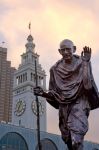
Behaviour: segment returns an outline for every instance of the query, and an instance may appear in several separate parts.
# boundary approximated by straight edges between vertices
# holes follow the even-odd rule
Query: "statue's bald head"
[[[67,39],[65,39],[61,41],[60,44],[60,49],[69,48],[71,48],[73,53],[75,52],[76,48],[71,40]]]

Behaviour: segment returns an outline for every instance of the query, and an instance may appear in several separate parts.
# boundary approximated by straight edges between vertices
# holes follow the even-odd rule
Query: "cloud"
[[[27,0],[22,1],[16,0],[0,0],[0,42],[5,41],[5,45],[8,49],[8,59],[12,61],[12,65],[18,67],[21,59],[20,56],[25,50],[25,45],[27,41],[27,37],[30,33],[28,27],[30,20],[32,25],[31,27],[31,31],[34,38],[34,42],[36,45],[35,51],[40,55],[40,62],[44,68],[48,76],[47,79],[47,85],[48,87],[49,71],[50,67],[61,57],[58,52],[59,45],[60,41],[64,39],[64,38],[68,38],[72,40],[77,47],[77,52],[80,56],[83,46],[87,45],[92,48],[92,59],[93,71],[97,84],[99,84],[98,76],[99,72],[98,66],[99,62],[98,52],[99,48],[99,40],[98,42],[99,36],[99,0],[89,0],[85,1],[81,0],[54,0]],[[49,117],[48,126],[48,130],[57,133],[58,129],[58,116],[56,121],[53,121],[53,127],[51,126],[50,121],[52,116],[57,116],[57,111],[53,111],[55,110],[48,105],[48,119]],[[88,139],[96,139],[95,137],[92,137],[93,127],[92,128],[92,133],[91,130],[88,134]],[[91,115],[90,123],[93,124],[92,122],[98,111],[95,111],[95,115]],[[98,129],[97,122],[94,128]],[[97,134],[96,138],[99,139],[99,134]],[[57,131],[54,129],[57,128]]]

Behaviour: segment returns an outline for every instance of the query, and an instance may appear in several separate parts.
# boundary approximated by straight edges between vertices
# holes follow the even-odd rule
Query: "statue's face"
[[[60,44],[60,47],[59,51],[61,55],[62,55],[64,60],[66,61],[64,62],[71,62],[74,50],[74,45],[72,41],[67,39],[63,40]]]
[[[63,48],[59,49],[60,54],[62,55],[64,60],[67,61],[67,62],[72,60],[73,52],[73,47],[68,45],[64,45]]]

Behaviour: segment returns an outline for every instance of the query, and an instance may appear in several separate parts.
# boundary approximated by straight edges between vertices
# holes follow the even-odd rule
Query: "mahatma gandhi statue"
[[[69,150],[83,150],[83,143],[84,137],[86,133],[88,130],[88,118],[90,111],[99,107],[99,97],[97,88],[92,74],[91,63],[90,58],[91,60],[91,48],[85,46],[82,51],[81,56],[74,54],[76,50],[76,47],[71,40],[65,39],[60,44],[60,46],[58,50],[62,57],[59,61],[55,62],[57,63],[51,67],[50,72],[49,88],[48,92],[46,92],[40,87],[35,87],[34,90],[34,94],[40,96],[45,97],[48,103],[52,105],[54,108],[59,109],[59,126],[61,133],[63,141],[67,144]]]

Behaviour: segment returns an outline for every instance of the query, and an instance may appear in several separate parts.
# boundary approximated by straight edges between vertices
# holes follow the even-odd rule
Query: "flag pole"
[[[39,108],[39,103],[38,96],[36,94],[36,98],[37,112],[37,132],[38,146],[38,150],[41,150],[42,149],[40,141],[40,121]],[[35,58],[35,75],[36,87],[38,86],[38,82],[37,69],[37,58]]]
[[[31,34],[31,22],[30,22],[28,27],[30,31],[30,36]]]

